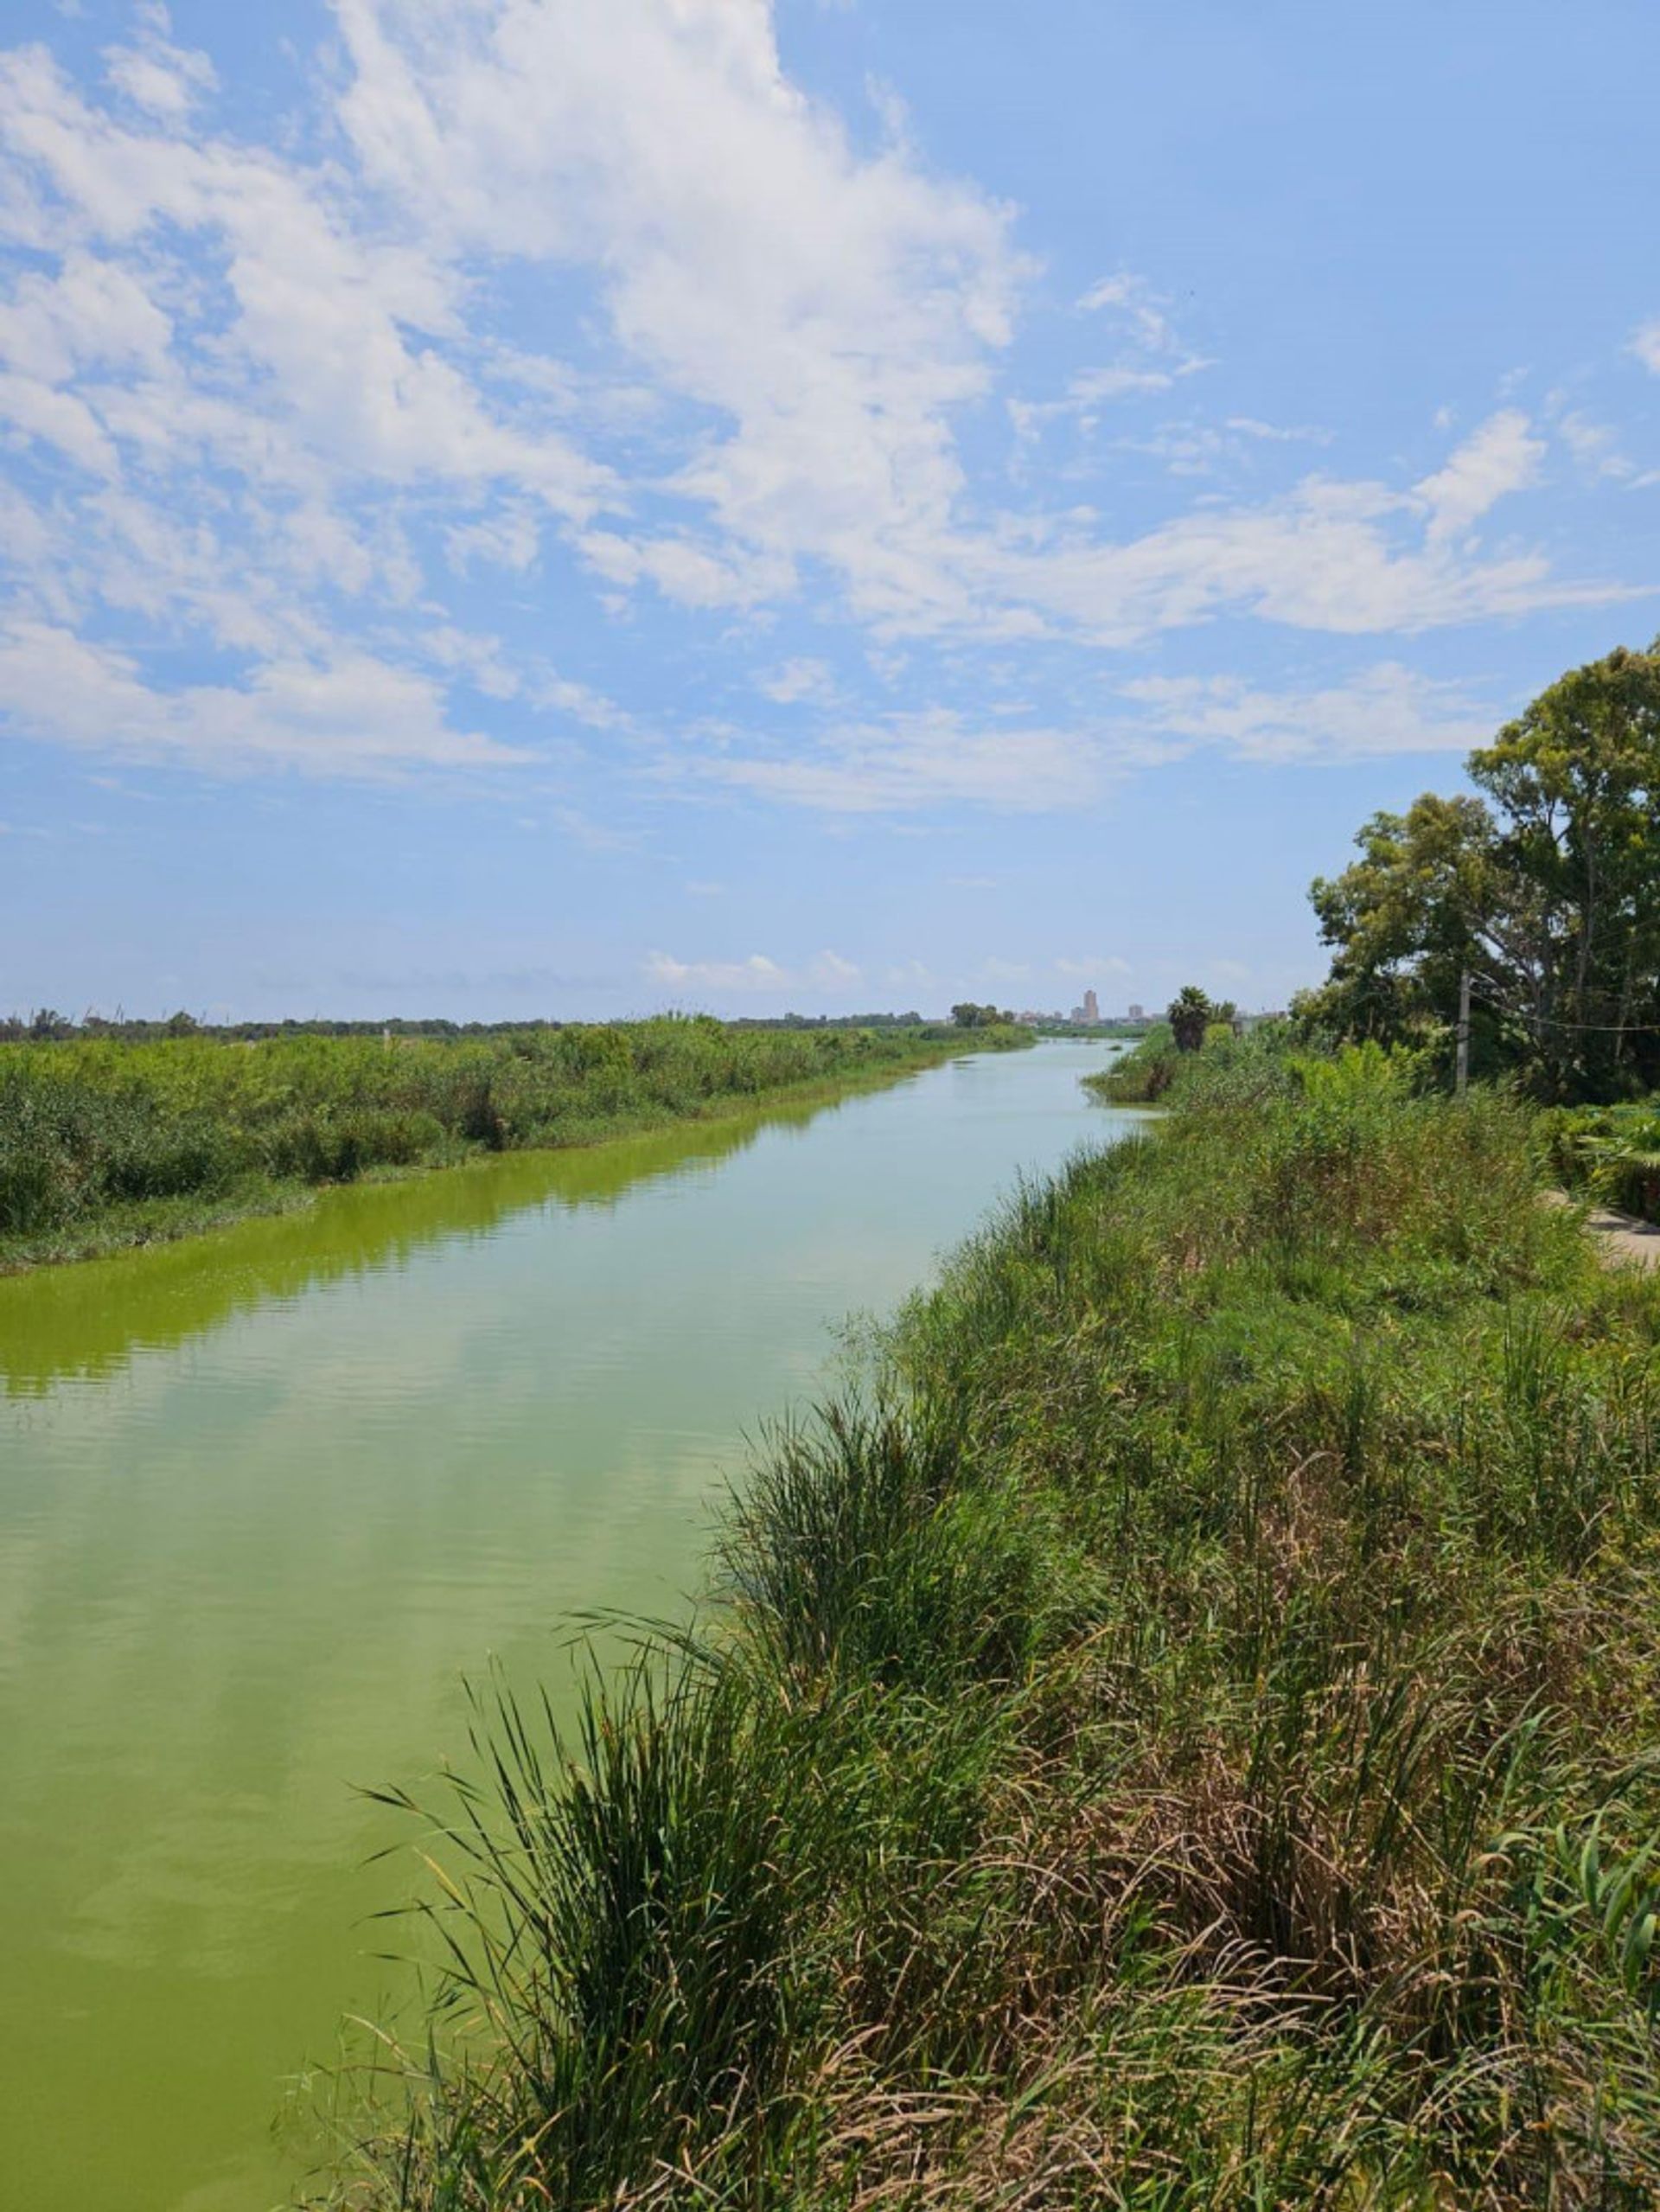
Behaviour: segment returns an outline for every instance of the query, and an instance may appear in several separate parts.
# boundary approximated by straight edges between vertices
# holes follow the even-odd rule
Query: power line
[[[1535,1013],[1509,1004],[1487,984],[1487,980],[1472,975],[1471,980],[1472,991],[1491,1007],[1516,1019],[1536,1026],[1549,1026],[1577,1032],[1626,1035],[1660,1034],[1660,1026],[1630,1023],[1601,1024],[1566,1020],[1560,1017]]]

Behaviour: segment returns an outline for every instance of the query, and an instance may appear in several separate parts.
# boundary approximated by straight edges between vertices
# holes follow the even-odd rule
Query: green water
[[[835,1356],[834,1324],[857,1309],[889,1310],[1022,1169],[1044,1169],[1130,1122],[1089,1105],[1076,1082],[1102,1048],[1065,1042],[958,1062],[830,1108],[724,1122],[572,1154],[515,1155],[412,1182],[329,1193],[313,1210],[152,1251],[0,1282],[0,2204],[10,2212],[262,2212],[296,2183],[316,2138],[304,2062],[333,2057],[342,2016],[394,2009],[405,1979],[376,1955],[409,1939],[368,1917],[418,1886],[412,1857],[369,1858],[401,1832],[353,1786],[419,1783],[465,1742],[464,1679],[497,1659],[514,1678],[570,1679],[564,1621],[578,1609],[675,1612],[696,1586],[711,1504],[757,1416],[811,1395]]]

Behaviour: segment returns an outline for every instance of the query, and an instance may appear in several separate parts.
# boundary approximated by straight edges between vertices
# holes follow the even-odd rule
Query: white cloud
[[[808,987],[830,993],[845,993],[863,980],[859,967],[827,949],[815,956],[804,969],[791,969],[763,954],[755,953],[740,959],[683,959],[658,950],[650,954],[646,963],[646,973],[654,981],[675,991],[695,990],[743,994],[776,994]]]
[[[538,708],[567,716],[595,730],[616,730],[626,726],[629,718],[614,701],[588,686],[546,670],[534,674],[525,687],[526,694]]]
[[[1101,402],[1170,389],[1174,380],[1175,371],[1140,369],[1122,365],[1082,371],[1069,381],[1066,400],[1061,405],[1065,412],[1081,412]]]
[[[1197,743],[1219,745],[1247,759],[1267,762],[1331,762],[1421,751],[1465,751],[1491,740],[1502,717],[1472,702],[1458,687],[1430,681],[1397,663],[1382,663],[1344,683],[1301,694],[1263,691],[1236,677],[1142,679],[1121,686],[1123,694],[1143,709],[1154,730]]]
[[[619,340],[661,386],[721,418],[672,485],[709,515],[728,547],[641,545],[637,571],[693,604],[738,602],[763,579],[731,547],[766,557],[765,590],[786,589],[795,559],[810,551],[880,598],[903,588],[907,540],[944,528],[963,480],[948,425],[951,411],[987,388],[987,355],[1006,342],[1023,265],[1010,244],[1008,215],[974,189],[927,177],[900,146],[861,158],[835,115],[808,99],[784,77],[765,0],[571,0],[554,10],[525,0],[430,10],[412,0],[342,0],[340,19],[356,74],[342,112],[366,169],[431,225],[469,247],[589,265],[597,273]],[[589,548],[615,579],[620,555],[604,540]]]
[[[166,692],[144,681],[134,660],[112,648],[91,645],[64,629],[20,620],[0,629],[0,692],[11,725],[27,734],[87,750],[219,770],[254,766],[325,774],[385,775],[416,767],[459,769],[493,765],[529,757],[482,735],[450,728],[438,688],[418,675],[356,652],[319,664],[295,661],[264,663],[245,686],[196,684]]]
[[[932,988],[936,980],[933,973],[923,962],[913,959],[890,966],[884,973],[884,981],[891,988],[925,990]]]
[[[218,79],[208,55],[198,50],[182,48],[172,42],[169,13],[164,6],[150,5],[139,8],[139,35],[137,45],[110,47],[104,51],[106,74],[118,91],[163,122],[177,124],[185,121],[198,101],[217,89]]]
[[[776,991],[788,987],[791,978],[783,968],[766,956],[756,953],[737,961],[686,960],[659,951],[648,955],[645,971],[654,981],[673,989],[703,988],[725,991]]]
[[[202,445],[226,459],[315,479],[316,471],[477,487],[504,479],[575,520],[591,515],[607,476],[554,432],[506,420],[437,343],[463,336],[456,275],[440,257],[360,231],[330,178],[224,140],[182,137],[165,128],[126,128],[93,111],[39,48],[0,56],[0,131],[17,167],[45,179],[60,197],[64,269],[55,289],[91,287],[93,272],[131,327],[144,311],[152,380],[147,419],[130,408],[117,433],[177,457]],[[223,270],[224,301],[201,284],[195,265],[175,255],[166,282],[198,310],[188,348],[176,347],[162,375],[156,358],[162,317],[144,253],[165,265],[169,237],[188,236]],[[22,287],[13,315],[41,312]]]
[[[1656,374],[1660,374],[1660,317],[1639,329],[1631,341],[1631,350],[1644,367]]]
[[[211,64],[177,45],[163,9],[141,9],[134,37],[105,54],[114,97],[77,88],[40,46],[0,54],[0,225],[27,250],[0,304],[0,433],[53,482],[7,537],[22,636],[79,642],[81,690],[115,686],[124,706],[106,748],[243,762],[514,759],[515,750],[457,730],[442,678],[604,731],[630,728],[610,700],[474,630],[450,604],[480,567],[529,598],[574,559],[606,588],[601,604],[652,591],[694,612],[742,611],[751,633],[781,600],[835,592],[874,639],[1072,640],[1110,649],[1229,616],[1338,634],[1397,632],[1620,597],[1612,586],[1561,580],[1538,552],[1485,552],[1472,534],[1498,501],[1537,482],[1544,444],[1518,408],[1501,409],[1417,485],[1310,477],[1266,499],[1199,505],[1133,532],[1091,511],[999,513],[971,479],[957,438],[962,412],[989,395],[1031,274],[1007,207],[924,167],[896,118],[872,152],[784,74],[768,0],[335,0],[342,51],[323,159],[234,138],[210,121]],[[1182,738],[1173,699],[1136,734],[924,712],[736,743],[698,755],[691,775],[788,802],[848,814],[964,803],[1027,809],[1088,803],[1117,763]],[[1204,366],[1151,283],[1120,272],[1077,303],[1114,357],[1076,371],[1059,400],[1011,402],[1027,426],[1170,387]],[[1207,466],[1212,437],[1273,447],[1316,435],[1236,415],[1220,432],[1163,432],[1172,469]],[[759,679],[778,706],[834,705],[832,670],[803,656]],[[508,292],[555,304],[525,324],[571,334],[578,367],[496,316]],[[182,688],[158,658],[196,648],[233,656],[238,672]],[[31,727],[91,745],[67,690]],[[400,682],[415,686],[401,742],[380,709]],[[1181,713],[1240,715],[1240,701],[1187,700]],[[349,678],[361,684],[361,736],[343,711]],[[306,711],[319,683],[344,716]],[[1660,368],[1660,324],[1636,343]]]
[[[1065,730],[1032,727],[976,728],[948,710],[939,708],[832,731],[805,751],[766,756],[718,751],[699,757],[687,773],[780,802],[837,814],[903,813],[958,802],[1031,813],[1082,803],[1095,796],[1104,778],[1104,763],[1091,740]]]
[[[37,379],[0,374],[0,419],[24,437],[51,446],[82,469],[100,476],[113,476],[119,468],[115,448],[95,414],[74,394],[56,390]]]
[[[65,253],[55,276],[29,270],[18,278],[0,310],[0,355],[15,372],[56,386],[91,366],[126,366],[156,371],[164,360],[171,337],[171,322],[132,274],[117,264],[80,247]]]
[[[476,562],[523,572],[530,568],[537,558],[540,542],[540,527],[533,511],[519,505],[476,521],[451,526],[444,534],[450,565],[463,574]]]
[[[834,683],[829,665],[821,659],[799,656],[788,662],[759,681],[758,687],[766,697],[779,704],[794,704],[807,700],[823,702],[834,695]]]
[[[1611,425],[1597,422],[1580,410],[1563,414],[1557,428],[1576,465],[1593,481],[1625,482],[1636,475],[1635,466],[1620,450],[1618,434]]]
[[[52,266],[20,265],[0,302],[0,425],[67,463],[51,504],[35,510],[27,543],[9,545],[21,626],[36,679],[46,632],[61,677],[68,636],[85,646],[59,713],[19,713],[39,735],[89,745],[100,741],[69,709],[72,697],[115,685],[124,709],[103,744],[233,766],[284,761],[355,773],[367,762],[510,762],[518,749],[455,731],[427,678],[399,678],[380,639],[346,631],[324,595],[379,600],[378,620],[405,619],[425,580],[399,511],[403,495],[463,509],[447,533],[450,561],[528,568],[546,518],[583,527],[610,489],[610,474],[547,425],[542,403],[506,412],[485,386],[488,343],[473,346],[462,313],[466,284],[444,257],[366,221],[339,167],[309,170],[275,154],[196,132],[189,107],[213,83],[209,65],[170,46],[165,10],[147,9],[137,47],[108,56],[112,78],[148,114],[132,123],[92,106],[39,48],[0,54],[0,206],[26,210],[26,237]],[[614,725],[616,714],[582,686],[508,666],[500,649],[449,660],[488,693]],[[252,661],[233,681],[181,688],[150,676],[133,624],[146,648],[203,643]],[[454,627],[429,618],[404,640],[405,657],[442,664]],[[401,736],[377,708],[409,714]],[[330,726],[327,699],[347,718]]]
[[[1082,531],[1055,533],[1035,550],[1001,546],[977,555],[974,566],[1002,595],[1041,610],[1051,623],[1106,645],[1131,645],[1158,631],[1199,623],[1225,613],[1248,614],[1289,626],[1342,634],[1413,630],[1561,605],[1603,603],[1630,595],[1620,587],[1557,581],[1542,555],[1523,552],[1485,560],[1450,542],[1450,531],[1427,529],[1414,544],[1409,530],[1414,519],[1470,515],[1478,499],[1488,503],[1509,486],[1498,465],[1484,468],[1475,455],[1408,494],[1378,483],[1308,477],[1283,497],[1256,506],[1199,508],[1127,543],[1104,545]]]
[[[1207,359],[1183,345],[1166,311],[1169,304],[1143,278],[1126,273],[1103,280],[1086,291],[1075,304],[1082,313],[1108,313],[1118,325],[1127,351],[1114,362],[1080,370],[1069,377],[1063,397],[1051,400],[1012,400],[1009,415],[1018,437],[1025,441],[1035,438],[1049,425],[1071,422],[1086,438],[1095,430],[1103,405],[1170,391],[1178,380],[1212,365]]]
[[[1172,354],[1189,360],[1187,349],[1182,346],[1167,310],[1171,304],[1143,276],[1122,271],[1090,286],[1076,303],[1078,311],[1092,314],[1109,311],[1127,325],[1141,348],[1150,354]]]
[[[1280,444],[1306,442],[1328,445],[1332,440],[1333,434],[1330,430],[1312,425],[1276,425],[1249,416],[1233,416],[1227,419],[1225,425],[1227,430],[1257,441]]]
[[[1120,956],[1099,955],[1077,957],[1058,957],[1052,962],[1056,972],[1066,978],[1087,982],[1101,975],[1128,975],[1131,971],[1130,963]]]
[[[1426,541],[1433,547],[1461,535],[1501,498],[1535,483],[1546,449],[1543,441],[1534,435],[1529,418],[1518,409],[1504,409],[1491,417],[1459,445],[1440,470],[1417,484],[1416,495],[1429,512]]]

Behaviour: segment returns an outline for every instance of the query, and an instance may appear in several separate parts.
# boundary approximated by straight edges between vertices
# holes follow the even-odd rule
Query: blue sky
[[[1264,1006],[1321,971],[1304,893],[1371,809],[1458,780],[1459,758],[1563,667],[1660,630],[1660,144],[1650,123],[1660,17],[1642,2],[1376,8],[1159,0],[351,0],[11,2],[0,92],[0,1007],[598,1017],[672,1004],[757,1013],[949,1003],[1160,1002],[1188,978]]]

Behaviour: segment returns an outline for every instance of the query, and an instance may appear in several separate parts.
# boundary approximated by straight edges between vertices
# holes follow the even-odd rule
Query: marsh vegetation
[[[250,1040],[181,1032],[148,1039],[86,1035],[0,1045],[0,1268],[177,1235],[239,1214],[303,1203],[309,1189],[372,1173],[450,1164],[482,1152],[588,1142],[819,1085],[853,1083],[929,1064],[966,1047],[961,1032],[921,1026],[762,1028],[669,1015],[636,1022],[531,1029],[457,1037],[332,1035],[293,1032]],[[975,1034],[976,1050],[1029,1042],[1025,1033],[997,1028]]]
[[[1660,1692],[1660,1287],[1598,1269],[1572,1217],[1535,1203],[1546,1164],[1536,1116],[1504,1096],[1435,1096],[1376,1046],[1315,1058],[1254,1043],[1196,1058],[1156,1136],[1091,1157],[1018,1196],[896,1325],[863,1389],[769,1438],[726,1515],[712,1606],[693,1632],[653,1636],[569,1734],[505,1696],[481,1713],[477,1777],[421,1812],[444,1881],[426,1906],[449,1959],[417,2046],[382,2053],[341,2204],[421,2212],[605,2207],[1638,2207],[1660,2192],[1657,1696]]]

